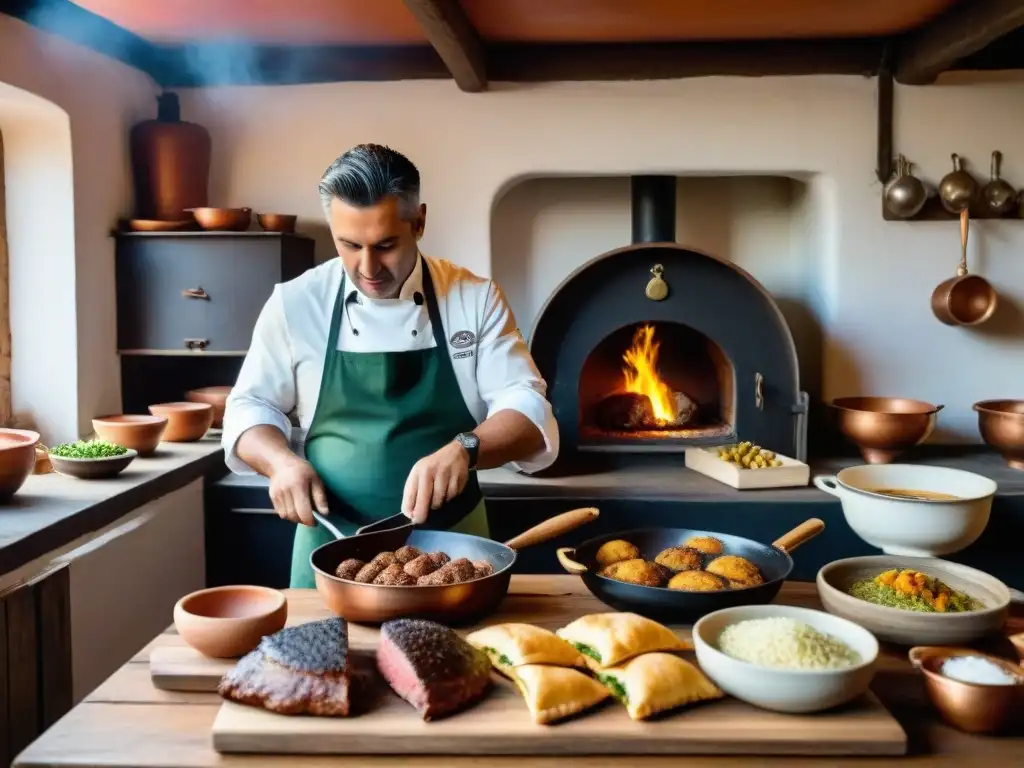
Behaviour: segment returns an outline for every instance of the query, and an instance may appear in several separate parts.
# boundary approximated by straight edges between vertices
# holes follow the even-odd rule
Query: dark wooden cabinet
[[[118,347],[122,354],[178,354],[198,351],[223,355],[245,355],[257,317],[276,284],[294,278],[313,265],[313,240],[299,236],[255,232],[251,233],[195,233],[127,234],[118,236],[116,263],[118,315]]]
[[[125,413],[145,413],[152,403],[181,400],[187,391],[201,387],[234,384],[259,315],[276,284],[293,279],[314,265],[314,240],[303,236],[261,232],[177,232],[173,233],[122,233],[117,235],[116,264],[117,331],[122,377],[122,408]]]

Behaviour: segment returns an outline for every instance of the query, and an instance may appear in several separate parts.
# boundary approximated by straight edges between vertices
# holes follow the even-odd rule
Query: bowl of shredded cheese
[[[696,623],[692,633],[698,662],[707,675],[721,688],[734,697],[765,709],[789,713],[806,713],[822,711],[846,704],[865,693],[874,675],[879,651],[878,642],[871,633],[854,623],[821,611],[797,607],[769,604],[732,607],[707,614]]]

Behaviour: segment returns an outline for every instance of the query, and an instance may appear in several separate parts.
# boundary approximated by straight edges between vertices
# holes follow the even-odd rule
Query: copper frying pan
[[[422,529],[414,526],[401,516],[396,516],[362,528],[355,535],[324,544],[311,553],[310,560],[318,592],[332,612],[352,622],[375,624],[402,617],[429,618],[449,625],[472,622],[493,611],[507,593],[518,550],[547,541],[596,519],[599,513],[598,508],[588,507],[565,512],[547,520],[504,543],[467,534]],[[338,578],[334,574],[338,565],[349,557],[368,561],[381,551],[393,551],[407,544],[426,552],[443,551],[453,559],[487,560],[494,568],[493,575],[458,584],[437,586],[388,586],[359,583]],[[326,518],[317,514],[317,521],[337,537],[341,535]]]

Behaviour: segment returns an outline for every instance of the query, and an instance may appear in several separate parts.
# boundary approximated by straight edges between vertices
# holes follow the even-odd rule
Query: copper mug
[[[967,208],[960,211],[962,256],[957,271],[957,276],[942,282],[933,292],[931,302],[933,312],[940,321],[950,326],[963,325],[971,326],[980,324],[991,318],[998,304],[998,294],[988,281],[981,276],[969,274],[967,268],[967,245],[969,226],[969,214]]]

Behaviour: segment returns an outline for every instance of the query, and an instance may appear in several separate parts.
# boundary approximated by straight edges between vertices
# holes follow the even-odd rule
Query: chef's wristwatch
[[[466,432],[456,435],[455,440],[460,443],[467,452],[469,457],[469,469],[475,469],[478,461],[479,445],[480,442],[478,436],[471,432]]]

